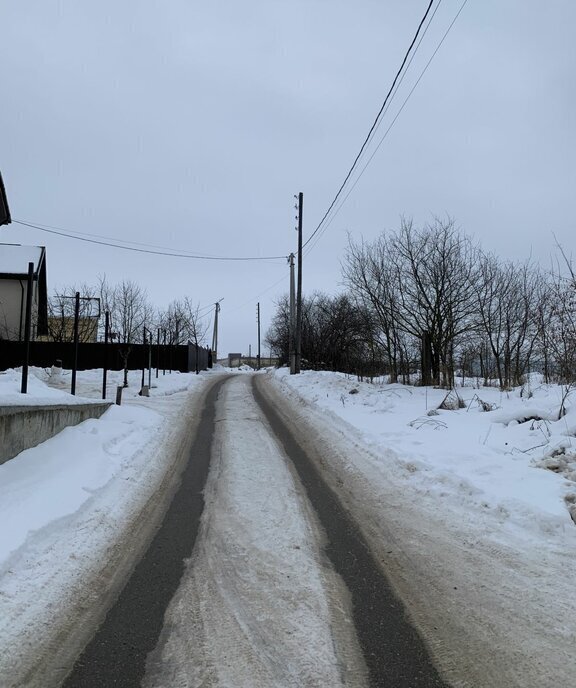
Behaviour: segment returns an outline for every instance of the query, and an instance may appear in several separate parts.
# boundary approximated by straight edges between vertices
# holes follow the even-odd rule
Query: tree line
[[[422,227],[416,227],[412,221],[403,219],[397,231],[384,233],[372,241],[350,239],[342,263],[343,293],[333,296],[317,292],[303,299],[302,356],[311,367],[352,372],[362,375],[388,374],[391,382],[408,381],[418,372],[420,383],[451,387],[457,374],[481,378],[485,384],[495,379],[503,389],[520,384],[529,371],[540,370],[547,380],[573,381],[576,367],[576,281],[571,262],[559,246],[556,265],[546,270],[532,261],[517,262],[504,260],[492,253],[487,253],[449,219],[436,219]],[[289,306],[287,296],[279,301],[267,338],[268,344],[284,362],[288,359]]]
[[[145,289],[131,280],[123,280],[116,284],[110,284],[104,276],[94,285],[87,284],[69,285],[55,291],[48,300],[48,338],[53,341],[68,342],[73,341],[74,335],[73,327],[75,302],[75,295],[78,291],[81,297],[78,323],[80,342],[104,340],[104,313],[109,312],[108,340],[124,345],[120,349],[126,374],[132,345],[155,341],[160,335],[160,343],[172,346],[190,343],[203,347],[209,325],[198,304],[188,296],[173,300],[165,309],[157,309],[151,302]]]

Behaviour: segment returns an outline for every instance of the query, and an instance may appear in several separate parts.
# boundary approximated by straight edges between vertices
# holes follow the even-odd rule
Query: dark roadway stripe
[[[208,392],[188,462],[182,474],[181,483],[159,529],[144,556],[138,564],[115,604],[109,611],[104,622],[78,659],[70,674],[63,684],[63,688],[80,688],[139,687],[144,676],[146,657],[155,647],[162,629],[165,611],[177,589],[184,571],[184,560],[190,556],[196,539],[204,506],[203,490],[208,475],[215,418],[215,401],[225,379],[213,386]]]
[[[358,528],[341,505],[336,495],[324,481],[310,459],[271,405],[259,390],[256,375],[253,380],[254,395],[274,432],[282,444],[286,453],[293,463],[310,500],[326,533],[328,542],[324,551],[350,591],[355,627],[369,673],[371,686],[395,688],[435,688],[447,686],[440,677],[419,635],[407,619],[402,602],[396,597]]]

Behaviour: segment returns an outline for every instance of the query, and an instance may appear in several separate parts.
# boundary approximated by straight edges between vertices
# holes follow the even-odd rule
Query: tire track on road
[[[190,458],[181,476],[181,482],[160,526],[143,558],[138,563],[116,602],[108,612],[105,620],[76,662],[71,672],[63,684],[63,688],[102,688],[106,686],[117,686],[123,688],[138,688],[145,672],[147,654],[154,649],[163,626],[165,611],[179,585],[185,566],[185,561],[192,553],[204,507],[203,491],[209,469],[215,417],[215,402],[222,385],[226,382],[225,378],[213,384],[206,395],[197,432],[190,451]]]
[[[327,485],[312,461],[263,392],[265,383],[261,377],[253,376],[254,395],[266,418],[293,464],[311,503],[327,536],[326,554],[349,589],[352,598],[354,622],[369,673],[371,686],[393,686],[397,688],[442,688],[447,686],[438,673],[422,640],[407,618],[403,604],[394,593],[362,534],[331,488]]]

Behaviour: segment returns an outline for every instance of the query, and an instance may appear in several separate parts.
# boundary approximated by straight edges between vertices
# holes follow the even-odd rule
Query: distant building
[[[61,314],[61,315],[48,315],[48,335],[40,338],[47,341],[70,342],[74,341],[74,317]],[[98,332],[99,320],[98,316],[80,316],[78,319],[78,341],[81,343],[95,343],[98,339]]]
[[[227,366],[231,368],[234,367],[238,367],[241,365],[242,357],[242,353],[228,353],[227,362]]]
[[[33,263],[34,268],[33,279],[32,312],[32,320],[31,339],[47,334],[48,305],[47,300],[46,254],[45,247],[16,245],[12,244],[0,244],[0,339],[20,341],[24,339],[25,316],[26,310],[28,263]]]
[[[231,368],[237,368],[246,365],[256,369],[260,363],[261,367],[277,366],[280,360],[276,357],[261,357],[259,362],[257,356],[246,356],[240,353],[229,353],[227,358],[220,362],[227,364],[226,365]]]

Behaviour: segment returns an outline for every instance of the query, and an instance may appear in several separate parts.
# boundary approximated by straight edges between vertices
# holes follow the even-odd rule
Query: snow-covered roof
[[[34,246],[28,246],[12,244],[0,244],[0,274],[21,275],[28,275],[28,262],[33,262],[36,273],[44,257],[44,247]]]

